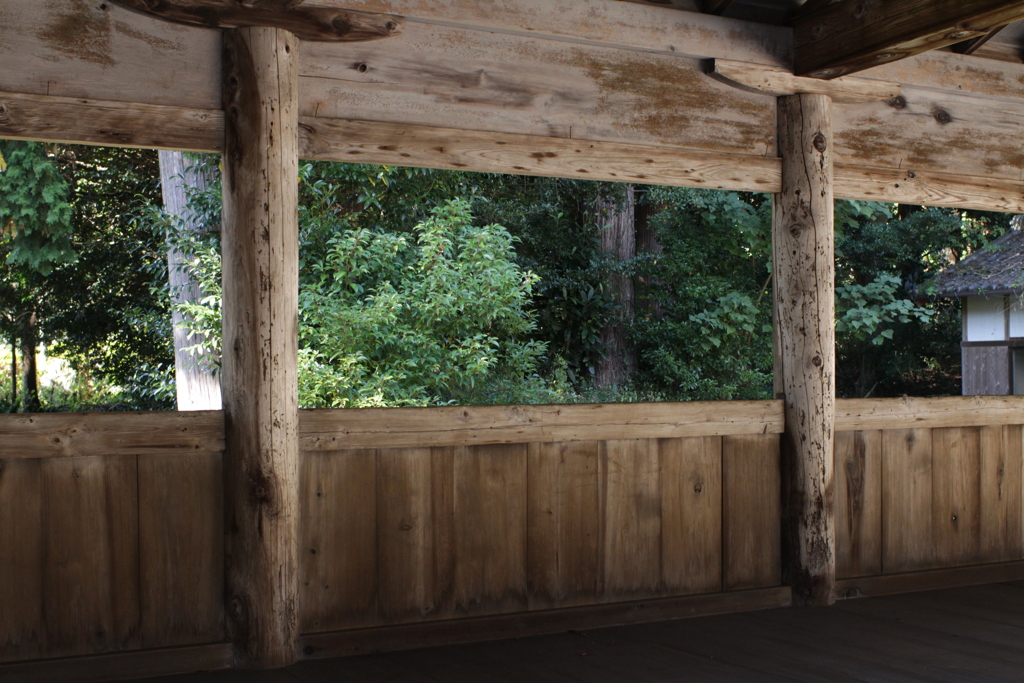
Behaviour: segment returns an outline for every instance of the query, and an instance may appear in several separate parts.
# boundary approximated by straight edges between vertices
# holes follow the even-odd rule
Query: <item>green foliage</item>
[[[24,267],[46,276],[57,266],[75,261],[75,253],[71,240],[71,207],[68,200],[69,188],[44,144],[8,141],[0,143],[0,152],[5,160],[5,168],[0,175],[0,227],[3,231],[7,265],[14,267]]]
[[[867,286],[853,282],[836,286],[836,331],[838,335],[848,334],[860,341],[870,339],[872,344],[878,346],[894,337],[893,323],[909,324],[914,318],[925,324],[929,323],[935,312],[927,307],[916,306],[913,301],[896,297],[902,284],[898,277],[880,272]]]

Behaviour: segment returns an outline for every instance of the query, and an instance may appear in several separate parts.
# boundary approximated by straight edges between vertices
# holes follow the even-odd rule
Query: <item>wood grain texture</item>
[[[226,140],[223,158],[223,312],[224,324],[223,392],[226,428],[225,475],[227,605],[229,632],[242,662],[263,667],[282,667],[295,660],[294,642],[298,632],[299,475],[297,370],[298,266],[297,189],[298,156],[298,40],[280,29],[234,29],[224,34]]]
[[[798,75],[829,79],[984,35],[991,27],[1004,25],[1024,17],[1024,8],[1019,3],[1006,0],[889,0],[867,4],[850,0],[810,3],[798,13],[794,26],[795,71]]]
[[[745,191],[778,192],[781,187],[781,164],[778,158],[687,149],[676,147],[576,140],[548,136],[466,131],[416,125],[303,116],[300,120],[300,156],[306,159],[344,161],[484,172],[507,173]],[[220,111],[5,93],[0,95],[0,135],[13,139],[218,152],[223,148],[223,117]],[[841,198],[1024,213],[1024,191],[1015,179],[964,175],[946,163],[947,173],[911,168],[872,167],[871,154],[884,150],[885,139],[878,138],[875,146],[867,149],[850,163],[835,164],[835,195]],[[943,153],[943,147],[919,147],[927,156],[918,158],[928,169]],[[988,173],[975,164],[975,173]]]
[[[371,447],[394,447],[459,446],[510,443],[544,443],[616,439],[693,437],[735,434],[772,434],[782,432],[782,401],[733,402],[469,407],[300,411],[300,438],[303,452]]]
[[[317,43],[304,45],[302,60],[302,115],[385,121],[397,123],[603,141],[663,144],[695,149],[770,156],[775,153],[774,103],[768,98],[723,85],[704,75],[700,62],[677,56],[564,43],[518,35],[514,36],[410,22],[400,37],[367,43]]]
[[[602,565],[603,569],[602,601],[619,601],[639,596],[658,595],[661,581],[661,559],[662,507],[658,444],[657,440],[615,440],[601,443],[603,519]]]
[[[951,567],[976,563],[980,555],[981,525],[981,487],[980,428],[943,428],[932,430],[933,530],[933,545],[936,566]]]
[[[454,546],[455,560],[454,583],[455,614],[462,615],[524,611],[527,605],[526,557],[527,485],[527,444],[511,444],[456,449],[454,455]]]
[[[883,499],[883,530],[882,569],[887,575],[932,568],[934,564],[935,552],[933,545],[933,467],[931,431],[926,429],[886,430],[882,435]]]
[[[140,634],[137,460],[134,456],[93,456],[70,459],[51,459],[42,462],[44,563],[42,569],[42,612],[45,629],[44,655],[50,658],[140,649]]]
[[[783,440],[784,531],[788,583],[793,586],[795,601],[824,605],[833,603],[836,565],[834,493],[835,375],[835,295],[832,101],[825,95],[796,95],[779,98],[779,148],[783,163],[782,190],[774,197],[772,230],[774,255],[775,321],[778,349],[776,374],[782,377],[787,428]]]
[[[836,521],[836,547],[837,579],[882,574],[882,433],[878,431],[836,433],[835,453]]]
[[[851,399],[841,399],[837,401],[837,431],[924,429],[950,427],[996,426],[1021,423],[1024,412],[1024,396],[960,396],[931,398]]]
[[[377,493],[377,452],[373,450],[307,453],[302,455],[300,579],[300,630],[304,633],[313,633],[372,625],[378,623]]]
[[[887,100],[900,95],[901,87],[899,83],[856,77],[845,77],[832,80],[824,80],[794,76],[790,71],[784,68],[714,58],[708,65],[708,73],[715,79],[737,87],[775,97],[799,94],[818,94],[830,96],[833,101],[852,104]]]
[[[846,579],[837,582],[837,590],[842,598],[869,597],[927,591],[953,587],[981,585],[1024,580],[1024,562],[1011,562],[924,571],[919,571],[892,575]]]
[[[781,547],[780,524],[781,515],[780,438],[775,435],[762,436],[731,436],[723,438],[723,590],[730,591],[781,584]]]
[[[994,562],[1020,560],[1024,555],[1024,541],[1022,537],[1022,476],[1022,426],[982,427],[980,449],[981,471],[981,509],[980,554],[978,559],[982,562]]]
[[[17,460],[0,460],[0,578],[0,641],[0,661],[13,661],[40,658],[46,649],[46,632],[42,609],[44,588],[43,571],[45,560],[43,461],[21,459]]]
[[[791,31],[782,27],[679,11],[670,7],[622,2],[618,0],[589,0],[585,4],[572,0],[517,0],[513,2],[499,2],[492,0],[316,0],[316,4],[390,14],[399,14],[420,23],[450,25],[503,34],[520,34],[563,41],[600,43],[621,48],[638,48],[643,50],[705,58],[715,56],[742,61],[781,66],[789,63],[792,45]]]
[[[141,647],[149,649],[223,642],[225,638],[224,614],[223,497],[222,459],[220,454],[201,455],[151,455],[138,457],[138,477],[140,628]]]
[[[603,584],[600,569],[601,523],[599,443],[582,441],[552,444],[530,443],[528,454],[527,571],[530,610],[593,604]]]
[[[271,27],[288,31],[302,40],[313,41],[362,41],[386,38],[397,34],[403,22],[401,17],[379,15],[320,7],[292,2],[280,4],[276,7],[257,2],[225,4],[216,0],[165,0],[159,4],[140,0],[111,0],[116,4],[159,20],[206,28]]]
[[[8,415],[0,416],[0,432],[5,436],[0,442],[0,458],[20,459],[84,457],[100,455],[137,455],[215,453],[224,449],[224,425],[222,412],[107,413]]]
[[[672,595],[718,592],[722,590],[722,437],[701,437],[686,439],[667,439],[659,441],[661,497],[661,573],[666,592]]]

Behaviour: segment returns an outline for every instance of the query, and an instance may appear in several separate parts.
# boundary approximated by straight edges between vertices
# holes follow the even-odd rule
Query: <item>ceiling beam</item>
[[[974,53],[1006,27],[1001,25],[992,29],[984,35],[953,45],[952,50],[959,54],[969,55]]]
[[[302,5],[302,0],[245,0],[225,3],[221,0],[112,0],[117,4],[137,12],[175,23],[212,28],[270,27],[287,30],[302,39],[310,41],[345,42],[366,41],[389,37],[399,33],[403,22],[402,17],[342,9]]]
[[[702,13],[721,15],[731,6],[734,0],[701,0],[700,5]]]
[[[993,28],[1024,18],[1024,1],[992,0],[811,0],[801,8],[794,22],[795,74],[799,76],[829,79],[901,59],[930,50],[986,35]]]

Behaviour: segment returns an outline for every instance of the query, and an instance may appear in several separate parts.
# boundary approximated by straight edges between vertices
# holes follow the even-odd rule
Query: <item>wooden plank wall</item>
[[[0,662],[75,656],[221,642],[224,638],[221,457],[223,449],[223,419],[220,413],[178,413],[0,416],[0,592]]]
[[[942,399],[890,399],[840,402],[836,448],[837,573],[840,578],[857,578],[1021,560],[1024,556],[1022,521],[1022,433],[1021,424],[1005,424],[1011,420],[1024,423],[1024,402],[1010,397],[955,397]]]
[[[487,408],[316,412],[303,415],[301,631],[313,633],[776,586],[780,585],[779,492],[780,402],[757,403]],[[409,426],[419,424],[422,447],[411,447]],[[595,439],[611,428],[619,438]]]

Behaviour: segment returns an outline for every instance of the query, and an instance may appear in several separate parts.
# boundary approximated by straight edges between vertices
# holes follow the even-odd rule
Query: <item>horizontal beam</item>
[[[993,28],[1024,18],[1024,4],[1018,0],[885,0],[878,2],[866,2],[862,0],[813,0],[803,6],[794,23],[794,72],[801,76],[829,79],[909,57],[913,55],[985,35]]]
[[[951,396],[953,397],[923,398],[852,399],[838,401],[837,410],[836,431],[922,429],[993,426],[1024,424],[1024,396]]]
[[[390,37],[398,33],[403,21],[400,17],[337,9],[300,5],[301,0],[296,2],[263,0],[255,2],[225,2],[217,0],[110,0],[126,8],[157,19],[206,28],[270,27],[284,29],[307,41],[327,41],[336,42],[373,40]]]
[[[845,77],[828,80],[797,77],[784,68],[725,60],[715,59],[708,62],[708,73],[717,80],[750,91],[776,97],[800,94],[819,94],[829,96],[833,102],[854,104],[883,101],[899,96],[901,89],[900,83],[867,78]]]
[[[780,434],[783,429],[783,407],[781,401],[734,401],[736,402],[536,406],[456,407],[400,409],[366,409],[307,411],[300,413],[300,447],[303,452],[330,451],[345,449],[463,446],[510,443],[541,443],[602,440],[700,437],[706,436]]]
[[[187,412],[113,413],[0,415],[0,459],[35,459],[95,456],[184,454],[219,452],[224,450],[224,416],[220,411]]]
[[[836,593],[838,598],[845,599],[891,595],[1024,580],[1024,561],[1011,562],[915,572],[838,580],[836,584]]]
[[[781,187],[779,158],[711,152],[672,147],[572,140],[564,138],[454,130],[434,127],[310,117],[300,120],[300,155],[306,159],[597,180],[671,186],[776,193]],[[0,137],[56,142],[220,152],[223,144],[223,116],[221,111],[92,101],[48,96],[0,93]],[[1024,184],[1016,181],[917,171],[856,166],[839,163],[835,172],[836,195],[841,198],[1024,213]]]
[[[117,653],[6,664],[0,665],[0,679],[7,683],[91,683],[95,681],[134,679],[228,669],[233,665],[233,648],[230,644],[225,643]]]
[[[300,639],[299,648],[307,658],[339,657],[492,640],[565,632],[571,629],[591,629],[713,615],[755,611],[790,606],[792,590],[788,587],[773,587],[735,592],[685,596],[642,601],[529,612],[485,617],[434,621],[350,631],[306,635]]]

